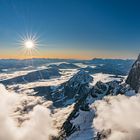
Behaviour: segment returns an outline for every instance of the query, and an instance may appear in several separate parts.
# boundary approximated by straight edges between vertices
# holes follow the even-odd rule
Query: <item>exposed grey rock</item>
[[[91,81],[92,83],[93,77],[88,74],[90,73],[88,73],[83,70],[82,70],[78,72],[71,78],[66,82],[60,85],[53,94],[52,97],[55,106],[62,106],[66,103],[64,102],[67,101],[71,99],[73,99],[74,103],[76,101],[87,94],[87,91],[88,93],[90,89],[89,84]]]
[[[133,65],[131,70],[130,71],[128,76],[126,80],[126,83],[130,85],[136,92],[138,92],[140,88],[140,53],[137,59]]]

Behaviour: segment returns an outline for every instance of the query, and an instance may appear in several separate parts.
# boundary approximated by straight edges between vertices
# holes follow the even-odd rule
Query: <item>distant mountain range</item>
[[[86,140],[90,139],[97,140],[102,140],[108,137],[112,130],[105,130],[101,131],[95,130],[92,125],[93,119],[96,118],[96,107],[94,107],[94,111],[91,107],[96,101],[101,100],[106,96],[111,96],[124,95],[128,97],[135,95],[139,92],[140,86],[140,54],[136,61],[132,60],[110,59],[104,59],[82,60],[75,60],[53,59],[34,59],[35,66],[24,69],[29,66],[30,66],[31,60],[0,60],[1,75],[23,70],[28,72],[22,75],[18,74],[14,77],[1,80],[1,81],[6,87],[19,93],[22,93],[25,89],[25,91],[32,90],[32,95],[29,91],[29,97],[40,97],[44,103],[48,101],[52,102],[51,107],[59,110],[67,109],[67,107],[72,107],[71,111],[68,114],[63,121],[61,128],[59,125],[59,132],[58,136],[51,138],[54,140],[74,140],[79,138],[81,140]],[[106,75],[112,80],[105,82],[98,80],[97,82],[95,74],[99,74]],[[46,79],[48,81],[54,80],[54,85],[50,85],[46,83]],[[60,80],[64,78],[67,78],[61,84]],[[88,133],[92,130],[97,132],[91,132],[92,136]],[[105,99],[108,104],[110,104],[108,99]],[[71,73],[72,74],[68,77],[67,73]],[[81,138],[80,134],[86,137]],[[29,84],[34,84],[30,88]],[[40,81],[42,82],[40,85]]]
[[[128,66],[130,65],[135,61],[131,59],[131,60],[115,59],[103,59],[99,58],[99,59],[86,60],[82,60],[68,59],[51,59],[39,58],[35,58],[33,59],[21,59],[23,60],[17,59],[0,59],[0,71],[3,72],[2,69],[18,69],[31,66],[35,67],[46,64],[53,63],[62,62],[75,63],[92,64],[98,65],[101,64],[113,64],[111,65],[115,64],[119,64],[121,65],[123,63],[127,65]]]

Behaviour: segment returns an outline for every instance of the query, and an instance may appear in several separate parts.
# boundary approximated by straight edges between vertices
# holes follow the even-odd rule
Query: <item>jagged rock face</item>
[[[78,117],[79,116],[79,112],[80,110],[85,111],[90,111],[89,108],[88,104],[86,103],[86,99],[89,93],[88,91],[85,95],[80,97],[75,104],[73,110],[70,114],[66,120],[63,124],[61,130],[59,139],[62,140],[60,139],[64,139],[74,133],[74,132],[79,130],[80,129],[79,125],[75,126],[71,121]]]
[[[127,78],[126,83],[130,85],[136,92],[138,92],[140,88],[140,53],[138,57],[138,58],[133,65],[131,70],[130,71],[130,72]]]
[[[89,92],[90,88],[89,83],[92,82],[93,78],[93,77],[89,75],[90,74],[82,70],[78,72],[71,78],[66,82],[62,84],[54,91],[52,95],[52,99],[54,102],[54,106],[63,106],[68,105],[64,103],[68,101],[68,100],[72,100],[67,104],[71,104],[84,96]]]
[[[93,77],[88,74],[88,73],[83,70],[81,70],[71,78],[68,82],[70,85],[75,86],[80,83],[82,84],[86,84],[87,83],[92,82],[93,78]]]
[[[78,95],[83,96],[79,94],[82,94],[87,93],[88,86],[88,85],[91,81],[92,83],[93,77],[91,76],[86,72],[82,70],[80,71],[72,77],[69,81],[65,83],[64,87],[65,93],[64,91],[65,96],[70,97],[68,98],[73,98],[75,96],[80,96]],[[86,86],[87,88],[85,88]],[[80,91],[81,89],[81,93]]]
[[[90,103],[91,105],[94,101],[102,99],[104,96],[111,95],[126,94],[126,93],[131,91],[131,89],[128,85],[124,83],[122,85],[122,81],[118,81],[114,80],[115,81],[109,81],[111,82],[104,83],[100,81],[97,82],[94,87],[93,87],[88,91],[87,91],[85,95],[78,99],[74,106],[74,108],[72,112],[70,114],[66,120],[63,124],[61,130],[59,140],[62,140],[66,138],[67,137],[69,137],[77,131],[79,131],[81,126],[81,123],[77,124],[74,123],[78,117],[84,117],[79,115],[81,115],[80,113],[81,111],[90,113]],[[95,135],[94,140],[99,140],[107,138],[108,136],[111,132],[110,128],[109,130],[99,132]],[[94,116],[95,118],[96,114],[93,113],[91,117],[92,117],[92,121]],[[78,94],[80,94],[81,91],[80,90]],[[84,86],[83,88],[85,88]],[[96,111],[96,108],[95,109]]]
[[[71,121],[79,116],[79,111],[81,110],[85,111],[89,111],[89,107],[87,103],[86,104],[86,99],[88,95],[90,90],[89,83],[92,82],[93,78],[92,76],[91,76],[86,72],[82,70],[81,70],[76,74],[68,81],[62,85],[63,87],[61,93],[64,93],[62,94],[68,98],[66,99],[71,99],[71,98],[75,99],[75,104],[73,108],[73,110],[70,114],[66,120],[63,124],[61,130],[60,135],[58,139],[61,140],[63,140],[79,129],[79,126],[75,126]]]

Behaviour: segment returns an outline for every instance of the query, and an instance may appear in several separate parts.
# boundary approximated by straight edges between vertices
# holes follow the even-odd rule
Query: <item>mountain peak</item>
[[[137,59],[137,61],[140,61],[140,52],[139,55]]]
[[[85,70],[81,70],[75,74],[69,81],[71,83],[75,82],[74,83],[76,82],[85,84],[91,82],[92,82],[93,78],[93,77],[88,74],[90,73],[83,71]]]
[[[126,80],[126,83],[130,85],[136,92],[138,92],[140,88],[140,53],[137,59],[133,65],[131,70],[130,71],[128,76]]]

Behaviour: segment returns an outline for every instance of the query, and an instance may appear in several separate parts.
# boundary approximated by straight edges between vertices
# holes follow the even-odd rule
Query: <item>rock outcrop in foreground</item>
[[[131,70],[130,71],[130,72],[126,80],[127,85],[128,83],[137,93],[140,89],[140,53],[137,59],[133,65]]]

